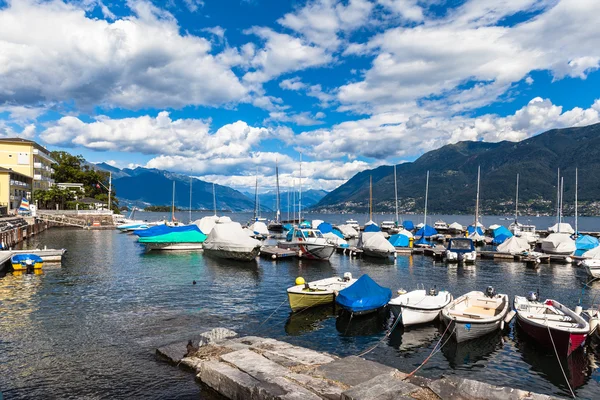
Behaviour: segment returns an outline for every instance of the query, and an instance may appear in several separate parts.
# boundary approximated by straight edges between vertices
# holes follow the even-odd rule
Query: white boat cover
[[[568,233],[564,233],[552,233],[542,240],[542,250],[546,252],[561,253],[570,254],[576,251],[575,241],[571,239]]]
[[[388,252],[395,252],[396,250],[394,246],[385,238],[382,232],[363,232],[360,240],[359,247],[364,249],[365,248],[375,251]]]
[[[351,226],[347,224],[345,224],[337,226],[338,230],[346,237],[352,238],[353,237],[358,237],[359,233]]]
[[[453,222],[453,223],[449,225],[449,229],[458,230],[460,231],[464,230],[464,227],[460,224],[457,222]]]
[[[344,244],[348,244],[347,241],[342,238],[341,238],[332,232],[327,232],[329,233],[324,233],[323,236],[325,238],[339,246],[340,245]]]
[[[251,237],[255,235],[254,231],[253,231],[250,229],[246,227],[244,227],[243,230],[245,234],[249,237]]]
[[[477,232],[475,232],[471,235],[467,237],[471,238],[473,241],[480,242],[481,242],[485,240],[485,237],[481,235]]]
[[[423,227],[424,227],[425,224],[424,223],[420,223],[416,225],[416,228],[419,229]]]
[[[369,225],[373,225],[377,226],[379,225],[372,220],[369,220],[366,224],[365,222],[365,226]]]
[[[321,220],[316,219],[318,220],[313,220],[311,221],[311,225],[312,229],[318,229],[318,226],[325,221]]]
[[[600,246],[599,246],[585,252],[582,256],[585,258],[594,259],[600,259]]]
[[[498,252],[514,254],[522,253],[522,252],[531,250],[528,242],[526,238],[520,237],[512,236],[497,247]]]
[[[571,234],[575,233],[575,232],[571,225],[567,223],[560,223],[560,232],[559,229],[559,224],[557,223],[547,229],[550,232],[558,233],[556,232]]]
[[[256,247],[261,245],[261,242],[248,236],[244,231],[240,224],[235,222],[234,222],[216,224],[203,244],[204,248],[208,248],[229,251],[250,251]],[[230,217],[221,217],[225,219]]]
[[[501,225],[497,224],[493,224],[489,226],[490,231],[491,230],[494,230],[501,227]]]
[[[219,217],[215,215],[213,216],[207,216],[193,222],[193,224],[197,225],[201,232],[207,235],[211,232],[216,223],[219,218]]]
[[[226,216],[222,216],[221,218],[220,216],[216,222],[219,224],[224,224],[231,223],[232,221],[230,217]]]
[[[267,226],[264,222],[260,221],[256,221],[249,227],[253,232],[254,234],[263,235],[269,235],[268,227]]]
[[[412,233],[409,231],[403,228],[402,228],[398,231],[397,235],[398,234],[405,236],[409,238],[413,238],[414,237]]]

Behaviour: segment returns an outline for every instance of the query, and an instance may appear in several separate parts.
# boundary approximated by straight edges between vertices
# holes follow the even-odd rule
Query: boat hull
[[[212,257],[242,261],[254,261],[258,255],[260,251],[260,247],[257,247],[249,251],[241,251],[218,249],[208,248],[204,247],[204,253]]]
[[[362,249],[363,251],[363,255],[369,257],[382,259],[386,259],[395,258],[396,254],[395,252],[383,251],[376,250],[363,247]]]
[[[25,264],[21,263],[12,263],[12,269],[15,271],[26,271],[29,269],[41,269],[44,263],[40,262],[36,262],[29,266]]]
[[[287,249],[295,251],[302,258],[318,260],[328,260],[335,251],[335,246],[327,244],[328,245],[319,244],[301,243],[282,242],[278,244],[278,247]]]
[[[553,348],[553,343],[559,356],[568,356],[574,351],[585,344],[587,336],[586,334],[571,333],[567,331],[559,330],[550,328],[550,335],[547,327],[534,324],[532,324],[525,318],[524,318],[517,313],[517,321],[522,330],[539,344],[548,348]]]
[[[502,324],[500,320],[492,322],[459,322],[441,315],[443,324],[446,326],[454,321],[455,327],[449,328],[454,331],[453,335],[457,343],[465,342],[485,335],[500,329]]]
[[[147,250],[162,251],[182,251],[199,250],[203,249],[202,243],[146,243],[145,245]]]
[[[397,318],[400,316],[402,324],[405,326],[407,326],[430,323],[437,319],[443,306],[437,309],[415,309],[400,305],[396,305],[388,304],[394,316]]]
[[[335,300],[335,296],[333,292],[325,293],[309,293],[311,292],[303,293],[294,293],[288,292],[288,298],[290,307],[294,312],[302,310],[308,308],[320,306],[322,305],[333,304]]]

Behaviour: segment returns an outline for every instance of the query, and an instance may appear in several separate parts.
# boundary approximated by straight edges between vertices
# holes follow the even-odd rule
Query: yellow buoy
[[[305,281],[303,277],[297,277],[295,281],[296,286],[297,285],[301,285],[305,284]]]

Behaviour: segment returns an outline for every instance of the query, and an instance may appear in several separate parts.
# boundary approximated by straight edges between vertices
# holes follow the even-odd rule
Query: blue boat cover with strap
[[[412,221],[410,220],[405,220],[402,224],[402,225],[406,230],[410,230],[409,231],[414,229],[414,225]]]
[[[420,237],[424,236],[425,237],[429,237],[438,234],[437,230],[429,225],[425,225],[415,233],[415,236]]]
[[[355,312],[374,310],[386,305],[390,301],[392,294],[390,289],[379,285],[366,274],[358,279],[355,283],[339,292],[336,302],[344,308],[350,311]]]
[[[408,247],[409,245],[409,237],[406,236],[401,234],[394,234],[389,238],[389,242],[395,247]]]
[[[369,224],[364,227],[364,232],[380,232],[380,228],[375,224]]]
[[[140,237],[149,237],[161,235],[178,232],[176,233],[191,231],[196,231],[201,232],[197,225],[193,224],[194,225],[174,226],[173,227],[163,224],[154,226],[147,229],[133,232],[134,234]]]

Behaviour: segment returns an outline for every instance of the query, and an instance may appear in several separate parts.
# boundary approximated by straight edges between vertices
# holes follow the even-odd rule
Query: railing
[[[43,167],[42,163],[40,162],[34,162],[33,167],[34,165],[34,169],[42,169]]]
[[[57,215],[71,216],[92,215],[113,215],[114,212],[111,210],[42,210],[38,209],[37,212],[38,214]]]

